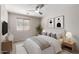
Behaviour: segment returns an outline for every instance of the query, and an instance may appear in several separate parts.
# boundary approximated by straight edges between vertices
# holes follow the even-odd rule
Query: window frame
[[[16,29],[17,31],[27,31],[30,30],[30,19],[27,19],[27,18],[18,18],[16,19]],[[19,23],[22,20],[22,25],[19,24]],[[25,21],[26,21],[27,26],[25,25]],[[25,29],[25,26],[27,29]],[[20,28],[22,26],[22,28]],[[20,21],[19,21],[20,20]],[[27,24],[28,23],[28,24]],[[19,24],[19,25],[18,24]],[[20,26],[19,26],[20,25]],[[27,27],[28,27],[28,28]]]

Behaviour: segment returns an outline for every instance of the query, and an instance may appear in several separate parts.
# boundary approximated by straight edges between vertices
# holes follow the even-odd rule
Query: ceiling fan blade
[[[44,4],[42,4],[41,3],[40,8],[44,7]]]
[[[38,4],[35,9],[31,10],[25,10],[28,11],[37,13],[41,15],[44,13],[40,12],[40,9],[44,7],[44,4]]]
[[[34,12],[36,10],[25,10],[28,11],[33,11]]]
[[[41,15],[44,13],[40,12],[38,13]]]
[[[40,9],[45,6],[44,5],[44,4],[39,4],[36,6],[36,10]]]

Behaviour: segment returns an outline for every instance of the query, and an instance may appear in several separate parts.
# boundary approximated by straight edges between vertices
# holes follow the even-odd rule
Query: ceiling
[[[38,5],[36,4],[7,4],[5,5],[7,10],[10,12],[18,13],[28,15],[40,17],[43,17],[44,15],[45,14],[41,15],[37,13],[28,11],[29,10],[35,10],[35,7]]]
[[[37,13],[28,11],[26,10],[35,10],[35,6],[36,8],[37,4],[7,4],[5,5],[7,10],[10,12],[19,13],[17,14],[22,14],[26,15],[39,17],[43,17],[50,14],[54,13],[54,11],[57,12],[61,10],[62,10],[70,8],[75,6],[76,7],[78,6],[74,4],[45,4],[45,5],[40,11],[44,14],[42,15],[41,15]],[[61,12],[62,12],[63,11],[61,11]]]
[[[12,6],[25,9],[28,10],[29,9],[33,9],[38,5],[36,4],[10,4],[10,6]]]

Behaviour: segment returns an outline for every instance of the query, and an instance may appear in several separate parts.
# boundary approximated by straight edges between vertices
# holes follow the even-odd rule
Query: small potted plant
[[[42,30],[42,26],[40,25],[39,24],[36,28],[37,34],[41,34]]]

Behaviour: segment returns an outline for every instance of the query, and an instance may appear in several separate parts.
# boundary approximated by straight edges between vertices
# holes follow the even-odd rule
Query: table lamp
[[[72,36],[72,33],[70,32],[66,32],[66,39],[67,39],[71,40]]]

